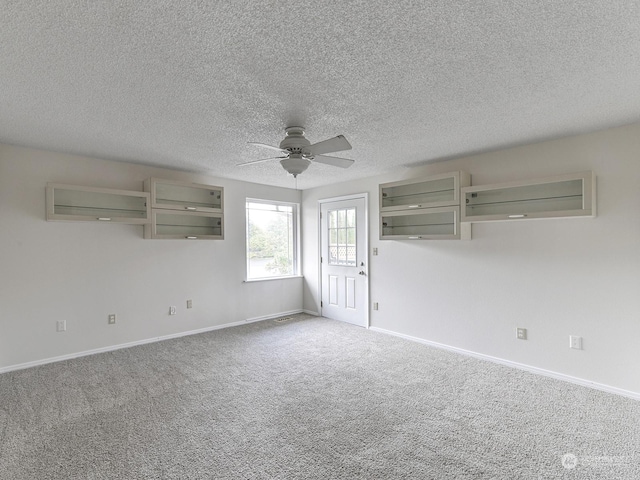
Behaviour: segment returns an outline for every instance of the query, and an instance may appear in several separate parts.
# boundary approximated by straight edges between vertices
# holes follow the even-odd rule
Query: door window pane
[[[356,207],[333,210],[329,211],[328,232],[329,245],[328,260],[330,265],[355,266],[357,257],[356,244]]]

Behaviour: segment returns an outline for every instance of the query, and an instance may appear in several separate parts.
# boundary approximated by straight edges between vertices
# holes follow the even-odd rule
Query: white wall
[[[245,283],[245,197],[300,202],[300,191],[214,178],[118,162],[79,157],[0,144],[0,369],[60,356],[297,310],[302,308],[302,278]],[[142,180],[152,176],[225,186],[225,241],[143,240],[143,226],[84,222],[45,222],[45,184],[51,182],[142,191]],[[57,320],[67,320],[67,332],[56,333]],[[117,325],[107,325],[107,315],[117,313]],[[177,306],[178,315],[169,317],[168,311],[171,305]],[[193,299],[193,309],[186,310],[186,299]]]
[[[370,248],[378,247],[379,256],[369,256],[370,302],[379,302],[379,311],[370,311],[372,326],[640,394],[640,347],[640,124],[433,164],[385,176],[303,191],[304,269],[305,274],[304,309],[319,311],[317,205],[318,199],[360,192],[370,192]],[[378,229],[378,183],[451,171],[464,170],[472,174],[472,185],[549,176],[591,170],[597,175],[598,217],[474,224],[471,241],[380,241]],[[569,350],[568,339],[570,334],[584,337],[584,351]],[[516,340],[515,327],[528,328],[528,341]]]

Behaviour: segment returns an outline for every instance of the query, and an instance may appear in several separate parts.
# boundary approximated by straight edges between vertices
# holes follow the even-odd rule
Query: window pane
[[[344,210],[339,210],[338,213],[338,225],[336,225],[340,228],[342,228],[346,226],[346,211]]]
[[[356,212],[355,208],[352,208],[347,210],[347,226],[350,227],[355,227],[356,223],[355,221],[356,217]]]
[[[336,228],[337,226],[337,211],[330,211],[329,214],[329,228]]]
[[[348,228],[346,232],[347,234],[347,241],[346,243],[350,245],[355,245],[356,241],[356,229],[354,228]]]

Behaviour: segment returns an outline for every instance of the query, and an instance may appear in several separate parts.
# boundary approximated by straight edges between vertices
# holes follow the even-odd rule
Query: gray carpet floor
[[[440,350],[327,319],[299,315],[285,322],[266,321],[42,366],[0,375],[0,478],[13,480],[74,479],[625,479],[640,479],[640,402]]]

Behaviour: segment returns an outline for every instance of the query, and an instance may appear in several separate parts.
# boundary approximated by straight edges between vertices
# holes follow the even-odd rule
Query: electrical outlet
[[[116,314],[109,314],[108,317],[108,324],[115,324],[116,322]]]
[[[373,305],[373,310],[378,310],[379,308],[378,302],[374,302]]]
[[[192,300],[187,300],[186,303],[186,307],[187,309],[191,309],[193,307],[192,304]]]
[[[575,336],[571,335],[570,338],[570,348],[572,349],[576,349],[581,350],[582,348],[582,337],[578,336]]]
[[[373,250],[373,255],[376,256],[378,255],[378,248],[374,247]]]
[[[170,306],[169,313],[169,315],[176,315],[176,307],[174,306]]]
[[[525,328],[517,328],[517,338],[521,340],[527,340],[527,329]]]
[[[66,330],[66,320],[62,320],[64,321],[57,321],[56,326],[56,331],[59,332],[65,332]]]

